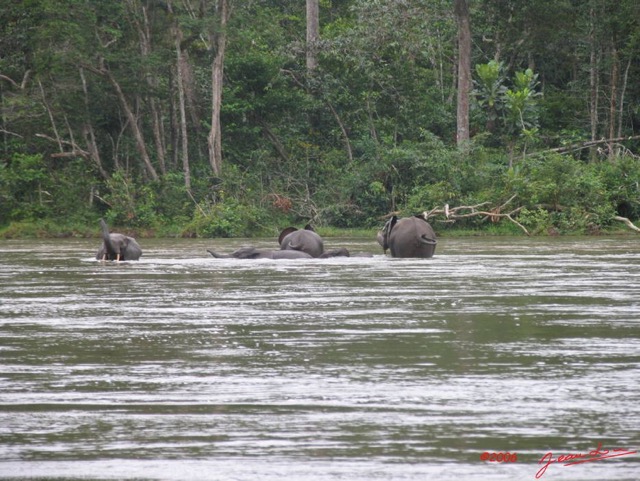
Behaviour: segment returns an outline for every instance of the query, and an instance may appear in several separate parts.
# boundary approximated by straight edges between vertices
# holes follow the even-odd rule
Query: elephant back
[[[323,240],[315,231],[303,229],[305,230],[297,230],[288,234],[281,239],[281,250],[295,250],[305,252],[313,257],[320,257],[324,251]]]
[[[434,255],[437,242],[435,233],[431,225],[423,218],[418,216],[399,219],[389,234],[388,242],[392,257],[411,258],[429,258]]]

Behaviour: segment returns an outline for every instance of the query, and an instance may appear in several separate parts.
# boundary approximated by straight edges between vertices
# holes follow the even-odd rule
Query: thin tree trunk
[[[55,137],[60,153],[64,152],[61,139],[57,129],[54,117],[51,109],[46,98],[44,89],[39,78],[38,83],[42,97],[42,102],[45,107],[48,114]]]
[[[218,25],[219,29],[212,44],[216,50],[215,56],[212,67],[212,99],[211,128],[208,136],[209,158],[210,164],[214,174],[218,176],[221,174],[222,166],[221,127],[221,121],[220,116],[222,101],[223,78],[224,68],[224,60],[226,45],[226,26],[229,14],[228,7],[228,0],[218,0],[217,9],[219,20]]]
[[[306,61],[307,73],[310,74],[314,72],[317,67],[317,45],[319,38],[319,0],[306,0]]]
[[[456,140],[458,148],[466,148],[470,137],[469,130],[469,100],[471,88],[471,33],[468,0],[454,0],[454,9],[456,17],[458,32],[458,73],[457,96],[457,127]]]
[[[259,122],[262,128],[264,133],[276,150],[278,154],[284,162],[288,163],[290,159],[284,147],[277,136],[270,128],[266,122],[259,118]]]
[[[177,167],[179,159],[179,147],[178,149],[180,133],[179,114],[178,100],[174,94],[174,93],[177,88],[177,68],[175,72],[172,68],[169,73],[170,77],[169,82],[171,95],[170,96],[170,135],[171,155],[171,165],[174,170]]]
[[[591,140],[595,141],[597,137],[598,123],[598,59],[595,35],[595,27],[596,23],[595,14],[595,9],[592,7],[590,11],[590,22],[591,22],[589,35],[590,39],[590,114]]]
[[[149,99],[150,103],[152,127],[156,149],[156,153],[159,167],[162,174],[166,174],[166,155],[161,118],[156,100],[154,96],[154,92],[157,88],[158,84],[157,78],[147,72],[146,79],[151,91],[151,95]],[[151,30],[148,17],[147,7],[142,6],[142,14],[144,25],[139,27],[140,29],[141,49],[144,56],[147,57],[151,55]]]
[[[147,172],[154,181],[160,179],[153,165],[147,150],[145,140],[134,113],[119,84],[109,70],[100,70],[99,72],[107,78],[114,88],[123,109],[128,120],[135,139],[137,150],[141,157]]]
[[[178,93],[178,104],[177,108],[179,116],[175,115],[175,106],[172,107],[174,145],[180,144],[180,153],[176,147],[175,152],[176,157],[181,155],[185,186],[188,192],[191,192],[191,178],[189,158],[189,148],[185,101],[185,69],[186,61],[182,47],[183,33],[176,17],[173,22],[172,31],[174,38],[176,57],[175,80],[176,86]],[[168,6],[169,12],[173,15],[172,4],[168,2]],[[172,100],[172,106],[176,101]]]
[[[89,115],[89,100],[88,89],[85,75],[84,74],[84,70],[81,66],[79,70],[84,96],[84,100],[86,112],[85,113],[87,119],[83,128],[83,133],[87,147],[87,149],[97,168],[101,175],[105,180],[109,178],[109,175],[103,167],[95,136],[95,132],[91,123]]]
[[[618,125],[617,136],[620,137],[622,136],[624,113],[624,100],[628,83],[628,76],[631,64],[632,63],[631,58],[629,58],[625,71],[621,88],[620,98],[619,102],[618,121]]]
[[[191,180],[189,160],[188,135],[185,102],[185,97],[183,69],[184,60],[181,48],[182,33],[177,25],[175,31],[176,61],[176,81],[178,93],[178,104],[180,119],[181,154],[185,185],[186,188],[189,192],[191,188]]]
[[[349,162],[353,162],[353,154],[348,132],[341,119],[337,112],[333,106],[329,101],[325,101],[328,107],[336,120],[343,135]]]
[[[614,44],[612,48],[611,58],[612,56],[612,63],[610,93],[609,126],[609,138],[614,138],[616,130],[617,104],[617,88],[619,72],[619,60],[617,50]],[[609,144],[609,156],[612,161],[616,154],[613,144]]]

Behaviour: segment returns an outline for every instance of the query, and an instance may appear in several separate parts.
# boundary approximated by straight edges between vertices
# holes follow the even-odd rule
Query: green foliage
[[[603,176],[597,167],[587,164],[568,156],[552,155],[526,163],[517,173],[512,173],[510,182],[519,199],[526,200],[527,209],[520,214],[530,226],[535,231],[547,230],[552,225],[562,232],[584,232],[609,226],[615,213],[615,205],[611,197],[611,193],[606,187]]]
[[[484,64],[476,65],[476,78],[474,94],[477,103],[485,117],[487,131],[505,139],[506,144],[512,149],[519,138],[522,142],[523,148],[536,141],[539,134],[539,98],[542,94],[536,90],[539,86],[538,75],[530,69],[515,72],[510,88],[506,84],[507,80],[503,64],[493,61]]]
[[[8,164],[0,164],[0,213],[4,223],[13,220],[22,221],[20,220],[32,221],[42,218],[50,214],[52,200],[50,179],[48,173],[47,167],[41,155],[14,154],[12,158]]]
[[[108,190],[103,197],[105,201],[109,206],[107,217],[108,224],[119,225],[126,225],[139,226],[148,225],[153,219],[149,218],[152,213],[152,207],[154,203],[154,193],[150,190],[148,186],[138,183],[123,171],[118,171],[105,183]]]
[[[615,159],[613,162],[607,162],[591,165],[590,168],[595,171],[600,178],[602,183],[602,187],[607,193],[612,204],[620,210],[619,214],[632,219],[636,219],[640,217],[640,159],[636,156],[626,155]]]
[[[250,206],[241,204],[231,199],[211,205],[211,204],[198,205],[192,220],[186,227],[183,235],[209,238],[224,237],[250,237],[256,235],[260,228],[258,221],[262,213],[260,209]]]
[[[455,40],[457,31],[450,1],[351,0],[320,3],[321,40],[316,46],[319,66],[313,71],[306,70],[305,11],[301,1],[235,2],[228,25],[221,114],[223,163],[220,178],[214,177],[207,159],[212,87],[211,68],[217,20],[214,4],[205,2],[195,11],[187,3],[123,2],[33,0],[7,3],[0,11],[0,132],[0,224],[35,222],[38,226],[92,223],[102,215],[114,224],[174,233],[184,227],[185,235],[216,236],[255,235],[311,220],[320,226],[376,227],[390,211],[412,214],[447,204],[454,206],[487,202],[497,206],[516,193],[522,222],[535,232],[581,232],[607,228],[615,211],[633,219],[640,217],[638,142],[626,141],[620,155],[598,163],[597,151],[582,150],[582,159],[543,152],[607,135],[612,127],[631,137],[638,131],[640,90],[632,80],[639,77],[637,3],[629,0],[602,3],[532,0],[515,8],[510,1],[471,2],[475,86],[470,151],[461,153],[455,146],[456,116]],[[601,107],[596,118],[591,118],[590,67],[595,68]],[[183,146],[187,147],[191,189],[184,186]],[[610,115],[605,101],[617,92],[619,117]],[[184,98],[187,145],[183,145],[179,103]],[[161,178],[154,180],[143,160],[142,146]],[[458,223],[487,229],[478,218]],[[612,85],[614,66],[618,68],[618,85]],[[598,52],[598,64],[591,64],[591,51]],[[543,98],[539,78],[545,80]]]
[[[476,86],[474,92],[477,103],[482,109],[486,111],[487,121],[491,127],[498,119],[503,108],[504,96],[507,89],[504,83],[506,79],[503,64],[493,60],[485,64],[479,64],[475,66],[477,78],[475,82]]]
[[[546,209],[540,208],[535,208],[529,209],[525,207],[518,214],[517,220],[533,235],[535,235],[548,232],[553,226],[552,214]]]

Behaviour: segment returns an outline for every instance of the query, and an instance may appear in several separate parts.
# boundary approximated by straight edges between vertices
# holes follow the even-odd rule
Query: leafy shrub
[[[17,153],[12,156],[10,163],[0,167],[0,198],[1,202],[0,213],[5,222],[11,220],[34,220],[43,218],[50,214],[53,200],[51,193],[51,185],[47,167],[41,154],[32,155]]]
[[[549,228],[553,226],[553,220],[549,211],[541,208],[531,209],[524,208],[518,213],[517,220],[533,235],[547,232]]]
[[[187,226],[183,235],[210,238],[222,237],[224,238],[233,237],[249,237],[254,236],[263,231],[258,222],[262,213],[260,208],[244,205],[239,203],[233,199],[227,199],[222,202],[210,205],[199,205],[196,210],[193,219]]]

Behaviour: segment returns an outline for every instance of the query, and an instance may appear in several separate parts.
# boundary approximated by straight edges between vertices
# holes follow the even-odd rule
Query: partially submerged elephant
[[[399,219],[394,215],[377,234],[377,239],[385,252],[389,249],[391,253],[392,257],[407,258],[431,258],[434,254],[437,242],[435,233],[429,223],[421,216],[416,216]]]
[[[305,252],[316,258],[321,257],[324,252],[324,245],[323,240],[313,229],[310,225],[306,225],[304,229],[297,229],[293,227],[289,227],[283,230],[280,235],[278,241],[281,247],[281,250],[292,250]]]
[[[102,232],[103,243],[96,255],[96,259],[105,261],[108,260],[122,261],[139,260],[142,254],[142,250],[140,246],[134,238],[118,233],[110,233],[106,223],[103,219],[99,219]]]
[[[251,246],[247,246],[238,249],[230,254],[222,254],[209,249],[206,250],[214,257],[219,258],[254,259],[313,259],[311,255],[303,251],[288,249],[275,250],[261,249]],[[349,257],[349,251],[345,247],[324,252],[319,258],[326,258],[342,256]]]
[[[272,250],[260,249],[250,246],[240,248],[230,254],[221,254],[209,249],[206,250],[214,257],[219,258],[255,259],[291,259],[312,258],[312,256],[302,251],[290,250]]]
[[[295,259],[316,258],[349,257],[351,253],[345,248],[338,248],[325,251],[322,238],[316,233],[310,225],[306,225],[304,229],[297,229],[293,227],[289,227],[283,230],[278,239],[280,246],[280,250],[259,249],[252,246],[243,247],[229,254],[221,254],[209,249],[206,250],[214,257],[219,258],[256,259]]]

